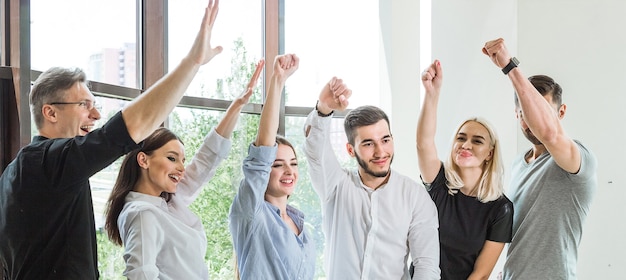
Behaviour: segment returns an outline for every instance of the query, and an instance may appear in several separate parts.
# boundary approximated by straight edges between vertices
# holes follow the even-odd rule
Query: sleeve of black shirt
[[[487,233],[487,240],[498,242],[510,243],[512,239],[513,206],[512,202],[505,196],[503,196],[493,203],[500,203],[499,207],[496,207],[493,217],[492,223],[491,223]]]
[[[120,112],[118,112],[105,124],[100,128],[96,129],[84,136],[79,136],[72,138],[52,139],[44,151],[43,164],[50,173],[48,175],[60,185],[74,184],[78,181],[90,177],[109,165],[121,156],[140,146],[130,137],[125,123]]]

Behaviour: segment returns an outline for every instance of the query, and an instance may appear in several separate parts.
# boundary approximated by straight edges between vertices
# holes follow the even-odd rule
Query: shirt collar
[[[133,191],[130,191],[126,197],[124,202],[141,201],[146,202],[151,204],[157,207],[167,210],[167,203],[164,198]]]

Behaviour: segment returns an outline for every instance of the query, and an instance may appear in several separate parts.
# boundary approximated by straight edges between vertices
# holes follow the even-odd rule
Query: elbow
[[[416,140],[416,149],[418,152],[430,149],[432,149],[436,146],[435,145],[433,141],[422,141],[418,140],[417,142]]]
[[[559,134],[557,130],[551,128],[548,128],[541,130],[536,134],[535,135],[539,141],[545,145],[549,145],[557,142],[559,138]]]

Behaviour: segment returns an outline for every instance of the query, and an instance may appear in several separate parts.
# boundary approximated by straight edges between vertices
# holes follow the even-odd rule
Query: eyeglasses
[[[102,110],[102,106],[94,101],[90,100],[82,100],[84,101],[70,102],[52,102],[48,104],[53,105],[63,105],[76,104],[85,109],[89,111],[93,109],[94,108],[96,108],[96,110],[100,111]]]

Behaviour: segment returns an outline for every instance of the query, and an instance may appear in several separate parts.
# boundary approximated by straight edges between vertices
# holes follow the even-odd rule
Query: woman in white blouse
[[[203,143],[189,165],[185,168],[184,146],[178,137],[166,128],[157,129],[153,134],[144,140],[141,147],[129,153],[124,159],[117,179],[107,204],[105,228],[109,237],[114,243],[125,247],[124,258],[126,265],[124,276],[131,279],[209,279],[208,267],[204,259],[206,251],[206,237],[201,221],[188,207],[198,196],[202,187],[215,173],[217,167],[227,156],[231,147],[230,137],[237,122],[240,111],[248,101],[265,62],[262,59],[258,64],[245,92],[231,103],[220,123],[207,135]]]

